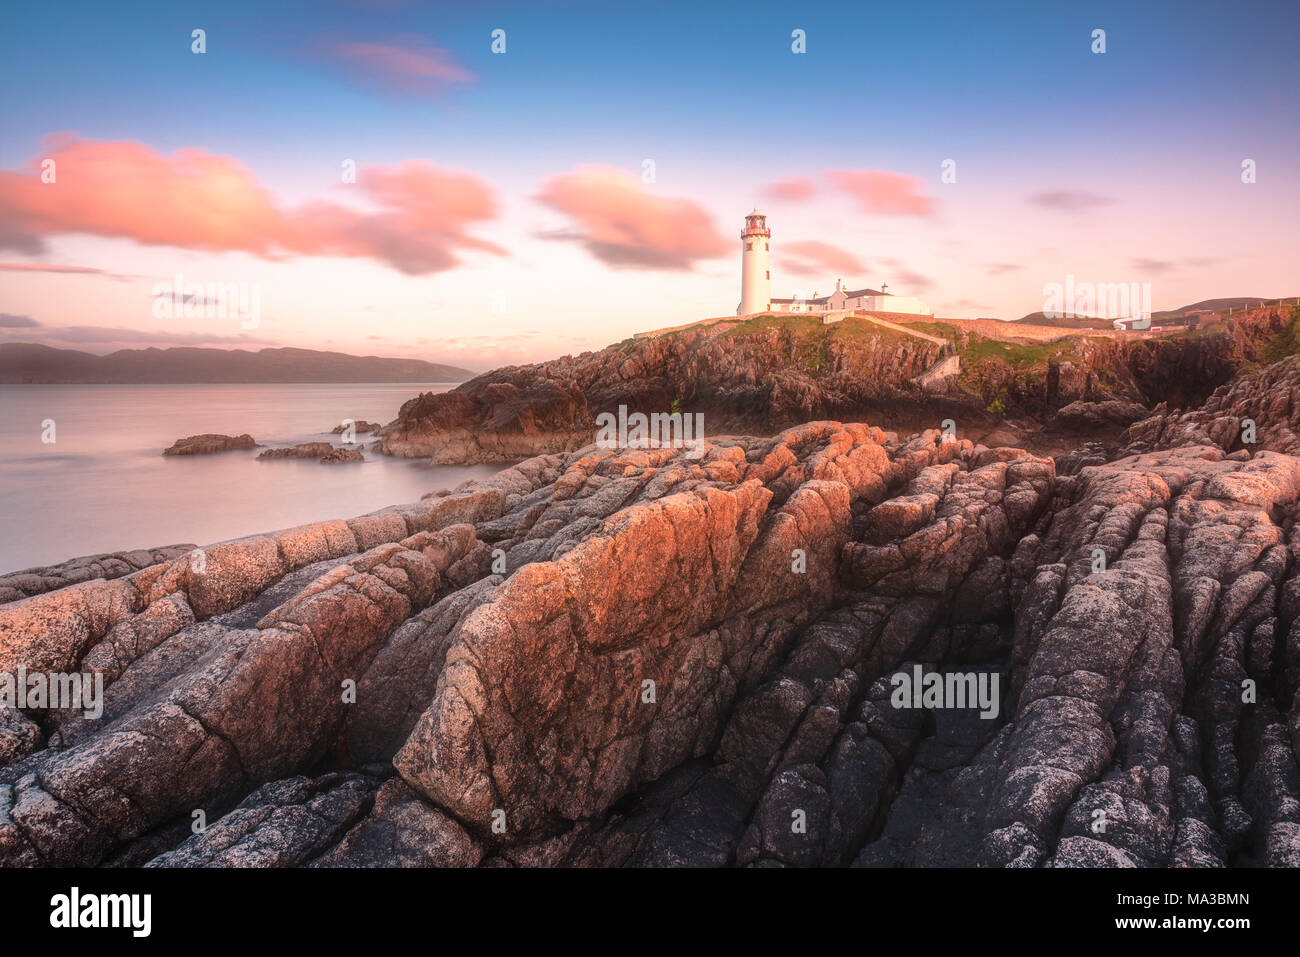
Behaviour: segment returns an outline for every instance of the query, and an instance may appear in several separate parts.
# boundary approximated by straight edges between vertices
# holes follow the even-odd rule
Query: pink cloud
[[[1029,202],[1050,209],[1067,212],[1083,212],[1097,207],[1111,204],[1115,201],[1107,197],[1079,190],[1057,189],[1037,192],[1029,196]]]
[[[763,188],[764,195],[772,199],[779,201],[797,202],[806,200],[812,197],[816,191],[816,185],[809,179],[796,177],[783,180],[772,183]]]
[[[344,41],[328,45],[324,54],[339,63],[359,81],[391,91],[412,95],[436,95],[455,85],[467,84],[477,79],[473,74],[459,66],[451,54],[418,38],[400,38],[392,42],[372,42]]]
[[[581,166],[574,172],[553,177],[544,184],[536,199],[575,220],[576,229],[548,234],[546,238],[567,239],[580,241],[594,257],[614,267],[689,270],[697,260],[717,258],[732,251],[731,244],[716,228],[710,214],[691,200],[662,197],[643,189],[637,180],[626,172],[604,166]]]
[[[1130,267],[1141,273],[1162,274],[1177,270],[1179,267],[1178,262],[1141,257],[1130,260]]]
[[[910,292],[929,290],[934,284],[932,280],[927,277],[909,270],[903,269],[895,275]]]
[[[915,177],[879,170],[833,170],[826,173],[827,177],[839,189],[855,197],[860,203],[864,211],[872,214],[902,216],[930,216],[934,208],[934,201],[921,193],[921,181]]]
[[[841,277],[859,275],[866,271],[866,266],[851,253],[829,243],[818,241],[801,241],[781,244],[776,248],[780,266],[784,271],[794,275],[809,277],[824,277],[831,274]]]
[[[359,173],[357,190],[380,208],[366,212],[324,200],[287,210],[238,160],[197,149],[180,150],[168,157],[137,141],[99,142],[64,136],[51,139],[46,156],[56,161],[57,182],[42,184],[36,162],[27,173],[0,171],[0,219],[13,223],[17,238],[7,235],[8,245],[26,251],[49,236],[76,233],[130,239],[140,243],[219,252],[238,251],[273,259],[296,254],[374,259],[408,274],[426,274],[449,269],[458,264],[457,252],[468,249],[503,254],[501,249],[467,234],[467,228],[496,216],[495,200],[487,185],[470,174],[415,160],[394,168],[366,168]]]

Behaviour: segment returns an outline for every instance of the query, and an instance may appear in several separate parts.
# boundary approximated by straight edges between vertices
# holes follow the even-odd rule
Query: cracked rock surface
[[[376,513],[208,546],[200,570],[187,549],[125,574],[77,581],[0,605],[0,671],[96,671],[104,677],[103,716],[46,708],[0,711],[0,865],[233,866],[775,866],[1196,867],[1300,865],[1300,531],[1300,460],[1292,443],[1299,360],[1288,359],[1223,388],[1199,412],[1157,415],[1131,427],[1120,458],[1090,446],[1059,461],[925,433],[905,439],[864,424],[814,421],[766,438],[714,437],[696,458],[683,449],[579,450],[532,457],[484,481]],[[1242,446],[1217,434],[1221,419],[1255,418],[1260,441]],[[919,687],[949,676],[971,696],[926,704]]]

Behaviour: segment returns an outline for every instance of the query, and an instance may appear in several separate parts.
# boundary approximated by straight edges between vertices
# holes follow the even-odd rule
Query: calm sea
[[[0,573],[96,553],[181,543],[205,544],[314,521],[351,517],[389,505],[418,500],[422,494],[493,474],[500,466],[431,466],[422,460],[388,458],[365,449],[366,462],[324,465],[313,459],[257,461],[258,448],[203,456],[163,457],[162,450],[181,437],[203,433],[250,434],[263,446],[327,440],[342,444],[329,430],[347,418],[384,424],[394,419],[401,404],[421,391],[445,391],[453,386],[420,384],[284,384],[280,385],[0,385]],[[42,443],[43,421],[54,420],[55,443]],[[358,435],[365,447],[372,440]]]

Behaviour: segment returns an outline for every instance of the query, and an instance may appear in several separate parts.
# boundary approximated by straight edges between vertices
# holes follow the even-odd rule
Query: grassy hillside
[[[1267,364],[1278,361],[1290,355],[1300,354],[1300,306],[1291,306],[1289,312],[1289,318],[1282,330],[1262,347],[1261,352],[1260,363]]]
[[[942,321],[916,324],[920,330],[952,340],[963,363],[957,384],[978,397],[985,410],[996,415],[1020,414],[1039,417],[1073,398],[1118,396],[1150,405],[1165,401],[1177,406],[1198,402],[1242,368],[1300,352],[1300,307],[1273,305],[1203,322],[1198,328],[1165,336],[1125,341],[1087,334],[1087,329],[1051,342],[1028,343],[1003,341]]]

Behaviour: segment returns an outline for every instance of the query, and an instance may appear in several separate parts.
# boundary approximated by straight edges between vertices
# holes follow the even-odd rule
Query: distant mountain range
[[[470,370],[421,360],[353,355],[293,348],[268,348],[256,351],[185,347],[120,350],[103,356],[27,343],[0,343],[0,384],[114,384],[235,383],[462,382],[475,376]]]
[[[1151,315],[1153,322],[1170,321],[1184,316],[1190,312],[1201,311],[1219,311],[1231,308],[1237,309],[1282,301],[1294,301],[1295,297],[1286,297],[1282,300],[1253,297],[1233,297],[1204,300],[1171,310],[1153,311]],[[1112,327],[1112,320],[1098,317],[1081,316],[1077,317],[1048,317],[1042,312],[1034,312],[1014,321],[1020,323],[1082,329],[1108,329]]]

